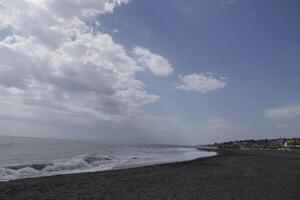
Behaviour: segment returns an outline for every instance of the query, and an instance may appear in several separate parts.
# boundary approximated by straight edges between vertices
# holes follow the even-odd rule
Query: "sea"
[[[194,147],[184,146],[137,144],[111,143],[95,141],[84,141],[57,139],[31,138],[26,137],[0,136],[0,181],[10,181],[18,179],[33,178],[38,177],[77,173],[101,171],[135,167],[166,163],[186,161],[197,159],[203,157],[215,156],[216,152],[211,152],[201,151]]]

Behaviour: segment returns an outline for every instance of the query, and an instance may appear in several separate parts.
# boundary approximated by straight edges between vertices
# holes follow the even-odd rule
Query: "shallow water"
[[[88,141],[78,141],[51,139],[29,138],[0,136],[0,181],[4,181],[27,178],[62,174],[86,172],[109,170],[117,168],[126,168],[130,167],[156,164],[191,160],[203,157],[212,156],[217,153],[200,151],[194,148],[188,147],[182,147],[166,145],[132,145],[105,143]]]

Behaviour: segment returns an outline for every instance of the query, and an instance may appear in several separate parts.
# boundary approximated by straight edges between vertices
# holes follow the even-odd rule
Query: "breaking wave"
[[[50,164],[46,165],[39,170],[34,167],[30,166],[22,167],[20,169],[6,168],[0,168],[0,181],[4,181],[11,180],[29,178],[34,177],[49,176],[56,175],[60,174],[75,173],[86,171],[94,171],[110,169],[113,165],[113,156],[106,156],[89,154],[87,155],[83,155],[66,160],[57,160]]]
[[[190,148],[175,148],[171,151],[176,151],[176,154],[172,154],[161,156],[158,154],[131,156],[108,155],[90,154],[82,155],[68,159],[57,160],[50,164],[44,165],[35,165],[22,167],[6,168],[0,168],[0,181],[6,181],[19,179],[39,177],[46,176],[51,176],[55,175],[64,174],[87,172],[110,170],[116,168],[128,168],[134,166],[139,166],[150,165],[154,164],[175,162],[192,160],[201,157],[206,157],[215,155],[217,153],[211,152],[206,152],[200,151],[196,149]]]

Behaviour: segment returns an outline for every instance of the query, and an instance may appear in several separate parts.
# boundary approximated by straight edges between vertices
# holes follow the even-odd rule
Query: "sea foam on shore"
[[[215,155],[215,152],[199,151],[197,148],[183,147],[157,146],[153,145],[141,146],[117,145],[96,143],[67,141],[42,141],[42,146],[40,140],[29,140],[24,139],[22,142],[18,141],[10,142],[9,145],[3,145],[0,147],[3,152],[7,151],[7,154],[0,155],[0,164],[2,160],[7,162],[6,166],[14,166],[12,167],[6,167],[2,166],[0,169],[0,181],[7,181],[11,180],[54,175],[76,173],[100,171],[149,165],[165,163],[185,161],[196,159],[202,157],[206,157]],[[13,160],[14,163],[9,164],[7,156],[12,156],[18,158]],[[79,156],[71,156],[74,154],[74,150],[76,150]],[[36,147],[33,150],[32,145]],[[56,148],[52,148],[54,144]],[[51,158],[43,158],[48,156]]]

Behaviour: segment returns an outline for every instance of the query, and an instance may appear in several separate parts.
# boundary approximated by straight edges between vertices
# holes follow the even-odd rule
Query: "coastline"
[[[223,150],[219,149],[216,156],[197,159],[197,160],[163,164],[124,169],[118,169],[106,171],[76,174],[70,174],[10,181],[0,183],[0,200],[42,199],[121,199],[229,199],[270,199],[274,200],[279,199],[287,199],[296,200],[300,195],[300,153],[270,151],[248,150]]]
[[[42,177],[47,177],[59,175],[80,173],[95,172],[106,171],[122,169],[137,168],[135,167],[150,166],[171,163],[189,161],[205,157],[216,156],[216,152],[202,150],[190,147],[191,148],[164,148],[159,153],[154,151],[147,154],[147,150],[145,154],[142,153],[138,154],[135,152],[126,156],[121,156],[110,154],[101,153],[95,154],[92,153],[88,154],[84,154],[65,159],[55,160],[46,164],[15,165],[13,165],[6,167],[0,168],[0,182],[11,181],[21,179],[35,178]],[[171,153],[168,151],[171,149]]]

